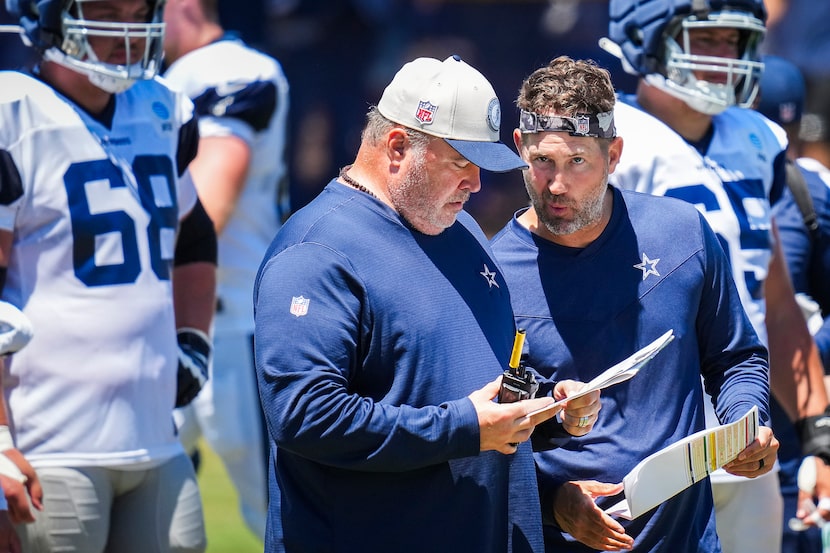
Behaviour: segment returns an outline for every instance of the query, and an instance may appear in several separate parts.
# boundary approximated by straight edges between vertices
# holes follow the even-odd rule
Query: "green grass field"
[[[263,546],[243,522],[239,511],[236,493],[219,458],[205,443],[201,442],[199,447],[201,452],[201,464],[198,475],[203,502],[205,520],[208,542],[207,553],[263,553]]]

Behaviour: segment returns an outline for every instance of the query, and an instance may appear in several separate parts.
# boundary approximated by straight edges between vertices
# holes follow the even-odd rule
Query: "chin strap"
[[[44,52],[43,57],[44,60],[53,62],[79,73],[86,75],[90,82],[97,87],[111,94],[117,94],[126,91],[136,83],[135,79],[104,74],[96,71],[89,64],[79,61],[72,57],[67,55],[56,47],[52,47]],[[91,49],[89,51],[89,59],[94,62],[98,60]]]

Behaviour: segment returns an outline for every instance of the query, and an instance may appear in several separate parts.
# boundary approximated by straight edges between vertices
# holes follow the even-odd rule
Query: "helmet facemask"
[[[659,74],[650,74],[645,77],[646,81],[683,100],[695,110],[712,115],[719,113],[731,106],[751,107],[758,90],[758,82],[763,70],[763,64],[760,60],[759,47],[765,33],[764,23],[747,12],[723,11],[700,15],[687,16],[668,26],[662,55],[664,71]],[[708,56],[691,54],[689,32],[694,29],[721,29],[726,28],[739,30],[740,38],[738,57],[734,59],[717,56]],[[695,77],[696,72],[721,73],[725,75],[725,82],[709,82]]]
[[[151,79],[160,71],[163,52],[163,39],[164,25],[162,18],[164,0],[150,1],[151,10],[148,22],[136,23],[91,20],[84,17],[83,6],[91,2],[108,0],[75,0],[62,15],[61,28],[62,42],[60,46],[49,48],[44,54],[45,59],[55,62],[87,75],[92,83],[98,87],[111,93],[117,93],[128,89],[137,80]],[[126,64],[117,64],[100,61],[89,42],[89,37],[123,40],[126,54]]]

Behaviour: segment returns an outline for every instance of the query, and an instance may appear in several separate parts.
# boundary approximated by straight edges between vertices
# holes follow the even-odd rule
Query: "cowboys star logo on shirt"
[[[660,275],[656,268],[657,264],[660,260],[659,258],[651,259],[643,252],[642,255],[642,262],[637,264],[633,265],[634,268],[642,270],[642,278],[643,282],[649,275],[654,275],[659,277]]]
[[[496,280],[497,273],[490,270],[486,263],[484,265],[484,271],[479,273],[485,278],[490,289],[494,286],[498,288],[500,287]]]
[[[310,302],[310,298],[304,298],[302,295],[298,297],[292,297],[290,309],[290,313],[298,317],[307,315]]]

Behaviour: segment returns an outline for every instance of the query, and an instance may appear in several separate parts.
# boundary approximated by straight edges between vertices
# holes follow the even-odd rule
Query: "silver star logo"
[[[644,280],[650,275],[660,276],[660,273],[657,271],[656,266],[660,259],[651,259],[644,253],[642,253],[642,262],[637,264],[633,265],[634,268],[642,270],[642,280]]]
[[[499,284],[497,283],[495,278],[497,273],[490,271],[489,267],[484,263],[484,271],[480,272],[480,273],[486,280],[490,289],[494,286],[499,288]]]

